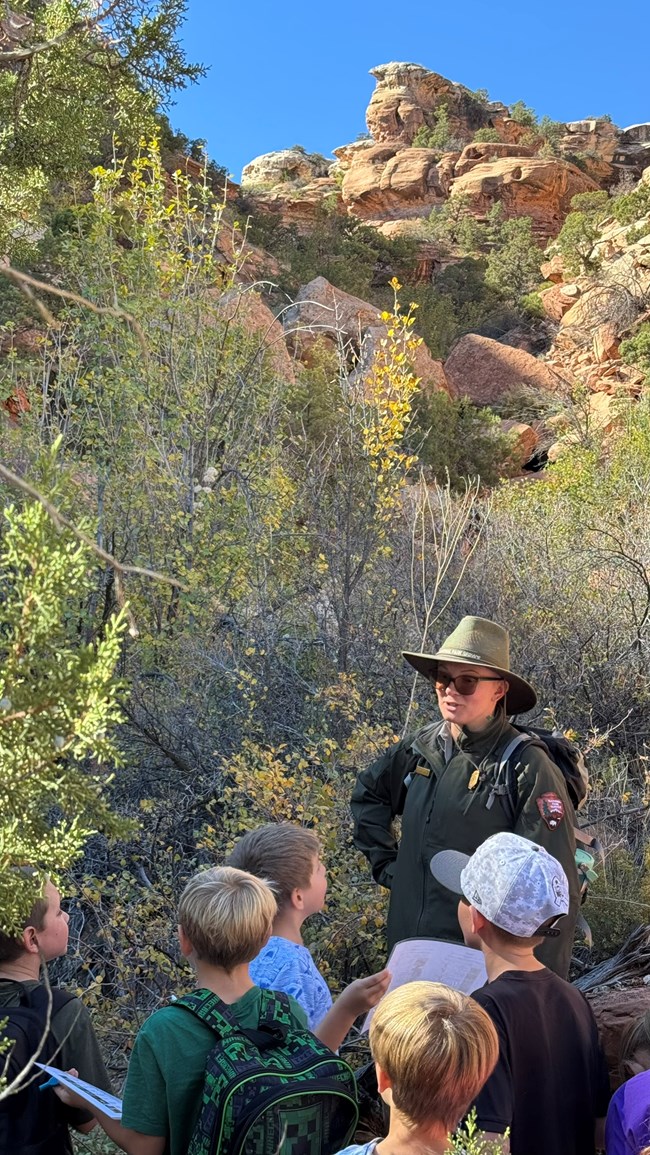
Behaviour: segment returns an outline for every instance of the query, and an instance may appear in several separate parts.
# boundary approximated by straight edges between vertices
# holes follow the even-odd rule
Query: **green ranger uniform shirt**
[[[579,885],[575,859],[574,814],[563,776],[541,747],[528,744],[513,755],[517,786],[513,822],[506,799],[493,788],[503,787],[499,776],[500,756],[517,731],[499,716],[481,733],[462,732],[454,741],[446,726],[434,723],[396,744],[357,777],[352,799],[355,844],[369,859],[375,881],[391,890],[387,931],[389,948],[405,937],[431,937],[453,941],[463,941],[457,917],[458,897],[438,883],[430,872],[430,860],[439,850],[454,849],[470,855],[491,835],[508,829],[541,845],[562,864],[569,882],[571,906],[558,938],[548,938],[535,954],[561,977],[567,977],[579,904]],[[401,839],[398,845],[393,828],[393,820],[402,815]]]

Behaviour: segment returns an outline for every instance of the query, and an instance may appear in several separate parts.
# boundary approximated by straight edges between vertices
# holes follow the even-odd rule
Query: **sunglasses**
[[[444,692],[451,683],[459,695],[466,697],[473,695],[477,688],[479,682],[490,681],[503,681],[504,679],[500,677],[471,675],[469,674],[463,674],[452,676],[446,672],[441,671],[437,671],[431,675],[431,679],[437,691]]]

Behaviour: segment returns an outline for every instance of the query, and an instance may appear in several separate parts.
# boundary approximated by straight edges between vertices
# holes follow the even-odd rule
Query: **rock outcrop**
[[[397,151],[393,145],[378,144],[357,154],[345,174],[341,190],[343,202],[352,214],[366,221],[383,222],[387,220],[428,216],[435,205],[444,204],[450,184],[442,178],[437,154],[432,150],[424,148],[409,148]]]
[[[318,177],[326,177],[331,163],[317,154],[308,154],[300,148],[292,148],[273,152],[259,156],[247,164],[242,171],[241,186],[245,189],[252,187],[273,187],[282,183],[300,181],[310,181]]]
[[[453,395],[469,398],[475,405],[482,406],[498,403],[508,394],[520,390],[523,385],[547,394],[555,392],[562,382],[548,365],[523,350],[505,346],[494,340],[475,334],[468,334],[460,339],[444,363],[444,372]]]
[[[578,193],[592,191],[599,186],[574,165],[556,158],[524,157],[512,156],[480,163],[454,180],[451,189],[451,197],[467,197],[471,212],[480,218],[485,217],[496,202],[501,203],[505,218],[530,216],[538,236],[549,238],[557,235],[569,210],[572,197]]]
[[[380,312],[376,306],[334,287],[323,277],[318,277],[302,288],[291,308],[285,311],[283,321],[288,342],[298,358],[308,361],[310,352],[319,340],[342,349],[354,382],[364,375],[379,341],[386,335],[386,325],[381,322]],[[420,379],[424,388],[449,390],[442,363],[433,359],[425,345],[421,344],[413,354],[413,371]]]
[[[486,102],[462,85],[454,82],[417,64],[394,62],[371,68],[371,74],[378,81],[366,113],[366,122],[373,139],[379,143],[388,143],[405,146],[411,145],[418,128],[435,125],[435,114],[444,106],[452,134],[463,140],[471,140],[478,129],[488,127],[498,127],[502,122],[510,120],[507,107],[497,102]]]
[[[294,228],[299,235],[307,235],[315,229],[327,206],[328,211],[345,215],[346,211],[341,199],[340,187],[332,177],[316,178],[309,183],[286,184],[270,189],[257,189],[246,193],[245,200],[248,211],[257,214],[277,217],[285,228]]]
[[[507,157],[533,157],[534,151],[532,147],[519,144],[513,144],[493,142],[476,142],[465,146],[454,166],[452,174],[456,177],[461,177],[478,165]]]

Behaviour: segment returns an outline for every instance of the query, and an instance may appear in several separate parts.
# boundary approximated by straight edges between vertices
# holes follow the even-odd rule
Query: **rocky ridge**
[[[539,130],[513,117],[507,106],[413,63],[389,63],[370,70],[377,83],[365,115],[369,137],[333,149],[335,163],[297,148],[259,156],[243,169],[242,186],[255,212],[274,214],[300,231],[309,231],[319,202],[379,228],[390,223],[392,236],[399,233],[398,223],[425,219],[451,196],[464,196],[477,219],[483,219],[496,199],[502,204],[505,217],[531,215],[538,235],[545,240],[557,235],[574,194],[613,186],[623,173],[636,180],[650,163],[650,123],[619,129],[606,116],[556,125],[554,155],[545,155],[545,141]],[[424,139],[439,128],[443,117],[447,132],[442,147],[421,147]],[[482,132],[491,139],[474,140]]]

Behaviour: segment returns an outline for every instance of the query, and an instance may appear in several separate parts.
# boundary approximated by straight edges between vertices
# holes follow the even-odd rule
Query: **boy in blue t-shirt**
[[[271,882],[279,906],[271,937],[250,966],[251,977],[258,985],[283,991],[293,996],[306,1012],[310,1029],[332,1050],[338,1049],[357,1017],[375,1006],[383,996],[391,979],[387,969],[349,984],[334,1003],[327,985],[302,939],[301,928],[306,919],[323,909],[327,887],[325,867],[320,858],[321,846],[313,830],[286,823],[266,825],[248,833],[237,843],[228,860],[229,864]]]

